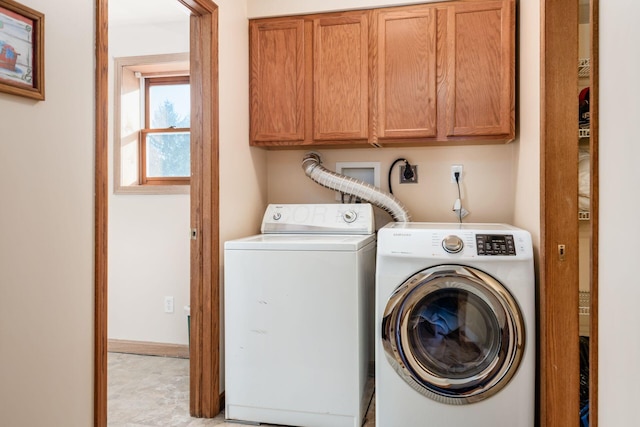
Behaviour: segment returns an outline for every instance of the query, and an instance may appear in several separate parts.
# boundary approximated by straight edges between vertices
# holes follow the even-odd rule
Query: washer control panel
[[[506,259],[527,259],[533,257],[531,235],[526,231],[506,224],[488,223],[467,223],[463,224],[449,223],[423,223],[417,222],[400,223],[396,222],[388,224],[378,230],[377,238],[378,246],[377,255],[437,259],[446,262],[479,259],[497,262]]]
[[[516,256],[516,249],[513,234],[476,234],[476,242],[477,252],[479,256],[489,256],[496,255]]]
[[[265,234],[273,233],[278,234],[349,234],[353,235],[370,234],[375,233],[373,206],[366,203],[356,204],[272,204],[267,207],[262,222],[261,232]]]

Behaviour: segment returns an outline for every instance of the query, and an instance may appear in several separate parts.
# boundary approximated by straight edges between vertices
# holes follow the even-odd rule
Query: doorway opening
[[[190,342],[190,414],[197,417],[214,417],[220,410],[219,377],[219,275],[217,266],[219,257],[218,208],[218,49],[218,7],[210,0],[178,0],[190,11],[191,117],[191,177],[190,225],[191,231],[190,262],[190,299],[191,319]],[[109,99],[108,0],[96,0],[96,125],[95,204],[95,332],[94,355],[94,426],[99,427],[107,426],[107,293],[108,203],[108,157]]]

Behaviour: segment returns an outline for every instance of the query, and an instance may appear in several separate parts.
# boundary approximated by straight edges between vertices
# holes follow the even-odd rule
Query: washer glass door
[[[382,322],[383,345],[388,359],[404,380],[416,390],[435,400],[452,404],[462,404],[475,402],[491,396],[507,384],[517,369],[524,349],[524,323],[518,305],[506,288],[490,275],[472,267],[456,265],[443,265],[430,268],[417,273],[397,288],[387,304]]]

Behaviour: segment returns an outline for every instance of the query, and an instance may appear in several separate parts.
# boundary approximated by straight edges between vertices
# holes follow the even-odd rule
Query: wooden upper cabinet
[[[323,14],[250,20],[250,126],[251,144],[259,146],[361,146],[368,144],[387,146],[396,144],[427,145],[445,142],[470,143],[507,142],[515,138],[515,0],[468,0]]]
[[[444,104],[446,119],[446,137],[494,136],[507,141],[512,140],[515,136],[515,13],[513,0],[504,1],[458,2],[447,8],[445,44],[443,48],[443,83],[446,88],[446,100]]]
[[[437,137],[436,111],[437,93],[436,58],[436,8],[427,6],[417,6],[398,9],[381,9],[378,14],[377,61],[377,135],[379,139],[428,138]]]
[[[368,44],[369,31],[368,13],[359,11],[334,15],[316,17],[313,21],[313,137],[314,141],[351,141],[368,139],[369,95],[368,87],[369,83],[368,70],[369,59]]]
[[[279,20],[250,21],[250,133],[252,143],[271,141],[303,141],[305,137],[305,44],[304,18],[288,18]]]

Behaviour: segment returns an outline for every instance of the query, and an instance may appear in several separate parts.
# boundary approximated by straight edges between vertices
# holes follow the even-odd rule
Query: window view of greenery
[[[149,79],[147,95],[147,129],[143,130],[144,150],[144,169],[143,183],[149,183],[168,183],[187,184],[190,172],[190,89],[187,76],[178,78]],[[166,182],[180,178],[183,181],[171,182]]]

